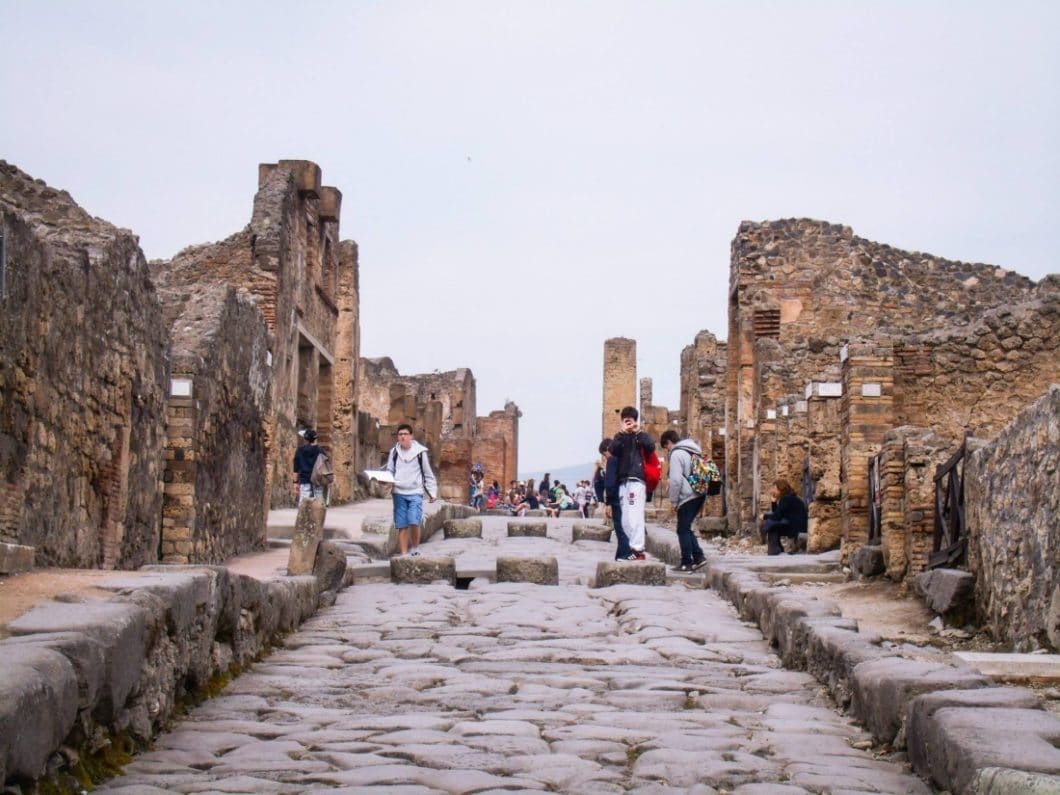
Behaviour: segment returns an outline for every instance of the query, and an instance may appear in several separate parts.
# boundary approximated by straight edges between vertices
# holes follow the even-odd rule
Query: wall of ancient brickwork
[[[37,565],[132,568],[156,560],[158,550],[167,373],[165,327],[145,260],[134,235],[89,215],[69,197],[0,160],[0,211],[6,248],[6,297],[0,299],[0,522],[0,540],[35,547]]]
[[[152,276],[160,286],[176,288],[193,284],[224,283],[255,297],[269,328],[272,375],[272,400],[266,428],[268,494],[271,506],[294,504],[290,473],[300,427],[315,427],[323,446],[348,451],[358,446],[349,436],[357,427],[339,417],[340,402],[337,396],[351,379],[349,363],[359,361],[349,347],[357,339],[349,324],[356,324],[359,313],[356,276],[348,272],[356,266],[355,250],[339,242],[340,191],[322,184],[320,167],[306,160],[282,160],[275,164],[261,164],[250,224],[222,242],[185,249],[170,261],[151,263]],[[336,496],[351,491],[354,472],[345,462],[349,455],[343,454],[344,467],[335,474],[344,481],[336,487]],[[344,438],[333,438],[340,425]]]
[[[601,427],[601,438],[613,436],[619,428],[618,412],[625,406],[637,406],[636,341],[628,338],[612,338],[604,341],[603,381]]]
[[[488,416],[477,418],[477,431],[475,435],[474,462],[483,464],[485,478],[487,482],[497,479],[505,488],[511,480],[517,479],[518,465],[519,419],[522,415],[516,404],[508,400],[503,409],[493,411]]]
[[[976,595],[978,609],[994,637],[1024,651],[1039,647],[1060,648],[1060,499],[1060,385],[1053,384],[1040,399],[1018,415],[998,436],[970,455],[965,464],[965,512],[969,542],[968,567],[977,576]]]
[[[159,290],[171,326],[172,387],[167,411],[161,555],[165,563],[220,563],[235,555],[264,547],[266,538],[265,522],[265,423],[269,406],[271,372],[267,360],[269,338],[264,320],[251,298],[239,295],[230,285],[208,284]]]
[[[375,462],[364,457],[360,442],[359,407],[358,401],[360,372],[359,254],[357,244],[352,241],[341,241],[338,247],[338,269],[336,281],[338,316],[336,324],[335,357],[333,376],[333,430],[330,449],[335,478],[332,490],[332,502],[342,503],[365,496],[358,482],[357,474],[375,466]]]
[[[910,333],[928,328],[960,327],[989,309],[1026,300],[1035,289],[1032,281],[994,266],[947,261],[927,254],[907,252],[857,238],[849,228],[803,218],[763,223],[742,223],[732,245],[727,386],[728,411],[727,470],[742,486],[730,491],[730,520],[748,528],[756,513],[756,492],[745,485],[755,480],[755,438],[762,410],[770,408],[782,395],[802,391],[809,382],[830,380],[826,374],[837,365],[840,343],[850,339]],[[782,377],[767,384],[755,382],[758,369],[756,340],[774,339],[784,348]]]
[[[727,352],[726,343],[717,339],[711,332],[703,330],[696,335],[693,344],[682,349],[680,360],[680,415],[684,418],[687,434],[705,450],[711,448],[715,439],[720,439],[720,431],[725,426],[725,376]]]

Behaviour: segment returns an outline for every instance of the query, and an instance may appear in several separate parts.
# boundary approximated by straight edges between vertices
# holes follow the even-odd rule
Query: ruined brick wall
[[[5,238],[7,295],[0,304],[0,528],[0,540],[36,547],[36,565],[133,568],[157,560],[162,492],[162,459],[167,382],[166,329],[144,257],[133,234],[87,214],[72,198],[0,160],[0,220]]]
[[[267,362],[268,336],[266,325],[254,302],[225,284],[209,284],[159,290],[167,317],[171,317],[172,393],[168,407],[162,518],[162,561],[168,563],[220,563],[233,556],[265,546],[265,420],[268,413],[271,373]]]
[[[813,499],[808,506],[808,550],[821,551],[838,548],[842,537],[842,485],[841,470],[842,454],[840,426],[840,396],[830,386],[836,383],[829,381],[812,381],[805,402],[806,407],[808,475],[812,481]]]
[[[338,314],[336,329],[333,398],[333,431],[331,439],[331,455],[335,476],[332,492],[332,502],[342,503],[365,497],[356,476],[375,462],[366,458],[361,444],[358,400],[360,375],[359,365],[360,357],[359,261],[357,244],[351,241],[342,241],[338,247],[338,271],[335,285]]]
[[[725,372],[727,364],[727,347],[725,341],[720,341],[709,331],[703,330],[697,334],[693,343],[682,350],[680,358],[680,412],[687,434],[705,450],[710,449],[725,423]]]
[[[1039,400],[1024,410],[995,438],[967,457],[965,468],[965,512],[969,542],[968,567],[977,576],[976,597],[978,609],[994,637],[1024,652],[1038,647],[1060,649],[1060,510],[1060,489],[1056,488],[1060,471],[1060,385],[1052,385]]]
[[[612,338],[604,341],[601,438],[613,436],[619,428],[618,412],[625,406],[637,406],[636,354],[636,341],[628,338]]]
[[[896,414],[900,423],[929,427],[958,446],[967,431],[982,439],[995,435],[1025,407],[1037,399],[1050,384],[1060,380],[1060,290],[1060,277],[1052,276],[1042,280],[1023,301],[1008,303],[986,312],[967,325],[948,327],[920,334],[903,336],[895,342]]]
[[[730,490],[730,520],[745,527],[754,516],[754,492],[744,485],[754,477],[754,446],[759,407],[771,405],[783,394],[799,391],[837,363],[840,343],[850,339],[910,333],[928,328],[957,327],[993,307],[1019,302],[1028,297],[1035,287],[1029,279],[993,266],[948,261],[926,254],[906,252],[858,238],[848,228],[805,219],[742,224],[732,245],[727,378],[728,419],[727,468],[740,481],[740,490]],[[765,389],[755,383],[755,340],[775,338],[785,350],[786,371],[784,381]]]
[[[473,465],[473,440],[469,438],[449,436],[442,441],[439,451],[439,465],[437,473],[440,499],[462,504],[468,503],[468,477]]]
[[[300,427],[315,427],[322,445],[331,450],[337,440],[341,450],[356,446],[350,438],[334,438],[339,423],[347,435],[353,426],[337,417],[340,402],[336,397],[336,379],[349,380],[337,363],[345,359],[357,360],[348,349],[338,350],[338,343],[348,347],[356,337],[349,333],[339,335],[339,306],[351,312],[355,280],[348,272],[356,260],[340,254],[339,223],[341,192],[321,184],[321,168],[310,161],[282,160],[275,164],[261,164],[250,224],[222,242],[185,249],[169,262],[151,262],[152,276],[159,285],[174,288],[202,283],[225,283],[255,298],[269,328],[271,364],[271,406],[266,425],[268,496],[271,507],[294,504],[296,494],[291,486],[290,470]],[[336,488],[336,494],[348,492],[352,485],[344,483]],[[344,467],[341,477],[350,478],[353,473]]]
[[[505,488],[511,480],[518,478],[518,422],[522,414],[515,403],[508,401],[503,409],[491,412],[488,416],[478,418],[475,439],[474,462],[483,464],[486,483],[496,479]]]

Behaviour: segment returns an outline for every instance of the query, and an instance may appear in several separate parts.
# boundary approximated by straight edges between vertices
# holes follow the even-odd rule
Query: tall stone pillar
[[[805,391],[806,420],[808,440],[808,460],[809,476],[813,482],[814,498],[808,507],[808,551],[819,552],[839,547],[842,536],[841,496],[841,451],[840,414],[841,382],[816,380],[807,384]]]
[[[637,402],[636,361],[636,341],[628,338],[611,338],[604,341],[603,394],[602,409],[601,438],[613,436],[619,425],[618,413],[625,405],[635,406]]]

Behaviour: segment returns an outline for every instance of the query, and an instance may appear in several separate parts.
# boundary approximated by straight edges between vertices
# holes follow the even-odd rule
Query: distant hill
[[[591,479],[595,465],[595,461],[589,461],[588,463],[571,465],[549,470],[552,480],[558,480],[573,490],[578,480]],[[518,476],[520,480],[525,481],[530,477],[534,478],[536,485],[540,485],[540,480],[544,474],[544,470],[539,471],[521,472]]]

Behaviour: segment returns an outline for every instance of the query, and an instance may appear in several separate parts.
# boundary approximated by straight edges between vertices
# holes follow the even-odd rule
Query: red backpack
[[[641,450],[645,480],[646,490],[649,494],[656,489],[661,479],[661,463],[659,458],[655,452],[647,453],[642,445]]]

